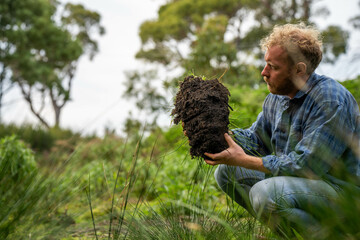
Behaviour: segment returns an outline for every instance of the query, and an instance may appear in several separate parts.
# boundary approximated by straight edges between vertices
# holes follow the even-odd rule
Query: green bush
[[[16,224],[27,211],[31,211],[31,207],[32,203],[24,201],[24,198],[28,193],[29,188],[31,188],[35,180],[37,173],[36,165],[32,151],[26,148],[23,142],[17,140],[15,136],[6,137],[0,141],[0,206],[2,206],[0,209],[0,236],[5,237],[13,231],[16,225]]]
[[[107,194],[107,197],[111,196],[114,187],[117,171],[116,165],[110,162],[106,161],[99,160],[97,161],[91,161],[75,171],[74,171],[69,168],[69,171],[74,172],[70,175],[72,179],[76,179],[79,186],[83,188],[87,187],[90,184],[93,193],[97,196],[102,196],[103,194]],[[125,177],[121,175],[119,181],[120,183],[125,181]]]
[[[0,138],[7,136],[16,135],[20,139],[27,143],[30,147],[32,149],[37,152],[49,151],[55,145],[57,141],[62,140],[67,140],[70,144],[75,145],[80,138],[80,134],[72,132],[71,130],[65,129],[56,128],[46,129],[43,127],[38,125],[24,124],[20,126],[13,124],[0,124]]]
[[[0,140],[0,239],[21,239],[28,238],[30,235],[36,239],[40,236],[50,236],[64,232],[64,225],[59,225],[65,214],[61,214],[57,211],[72,199],[72,192],[77,191],[76,184],[72,184],[72,179],[65,179],[62,177],[42,175],[38,169],[32,151],[21,141],[14,136],[9,136]]]
[[[33,126],[29,124],[25,124],[21,126],[18,126],[14,124],[0,124],[0,138],[7,136],[16,135],[21,139],[28,143],[31,148],[32,149],[41,151],[42,150],[49,150],[53,144],[54,140],[50,133],[43,128],[39,126]]]
[[[230,124],[229,128],[247,128],[251,126],[251,125],[256,119],[258,115],[262,110],[262,106],[265,99],[269,92],[265,84],[260,84],[258,88],[256,89],[245,86],[241,87],[230,87],[229,90],[231,94],[229,101],[229,105],[234,109],[230,113]]]
[[[34,157],[30,149],[26,148],[25,144],[17,139],[17,137],[13,135],[14,136],[6,137],[0,140],[0,179],[5,180],[11,185],[28,176],[30,176],[37,172],[36,163]],[[1,185],[0,188],[1,189],[5,186]]]
[[[347,80],[340,83],[345,87],[352,93],[359,105],[360,105],[360,90],[359,92],[360,86],[360,77],[359,75],[356,79],[348,80]]]

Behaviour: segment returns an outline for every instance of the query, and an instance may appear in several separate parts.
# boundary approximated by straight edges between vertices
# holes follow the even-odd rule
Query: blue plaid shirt
[[[313,73],[308,80],[305,88],[297,92],[296,96],[292,99],[286,96],[275,95],[270,93],[266,98],[263,105],[263,111],[259,114],[255,123],[249,129],[233,129],[235,140],[242,146],[247,153],[254,155],[261,156],[265,167],[274,175],[285,175],[305,177],[320,177],[338,185],[356,179],[357,185],[360,178],[360,116],[358,104],[350,92],[333,79]]]

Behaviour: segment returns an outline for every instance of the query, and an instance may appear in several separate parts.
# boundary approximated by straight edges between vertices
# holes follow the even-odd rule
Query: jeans
[[[322,234],[320,224],[321,219],[326,211],[334,206],[333,202],[339,197],[339,193],[330,185],[322,180],[316,180],[297,177],[285,176],[281,176],[266,178],[264,173],[257,171],[243,168],[224,165],[219,165],[215,172],[215,178],[220,188],[228,195],[251,214],[282,235],[290,237],[293,233],[292,228],[305,236],[314,238],[318,237]]]

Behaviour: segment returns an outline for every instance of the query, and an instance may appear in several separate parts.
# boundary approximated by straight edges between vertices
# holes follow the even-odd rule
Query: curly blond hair
[[[322,38],[320,32],[312,26],[306,26],[303,22],[298,24],[294,24],[276,25],[271,33],[260,42],[261,48],[265,51],[271,47],[275,46],[279,46],[285,49],[289,56],[290,64],[294,64],[300,62],[304,62],[307,66],[307,73],[310,74],[315,71],[322,59]]]

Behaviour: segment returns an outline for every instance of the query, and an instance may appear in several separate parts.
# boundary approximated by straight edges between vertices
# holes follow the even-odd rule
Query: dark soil
[[[183,123],[183,128],[189,140],[189,144],[191,147],[190,152],[191,158],[200,157],[205,158],[204,152],[213,153],[218,153],[229,147],[225,140],[224,133],[228,132],[229,116],[230,110],[229,112],[228,98],[230,94],[227,88],[216,79],[208,80],[204,80],[200,77],[192,76],[187,76],[181,84],[175,100],[175,107],[171,114],[174,118],[174,123],[177,124],[181,122]]]

